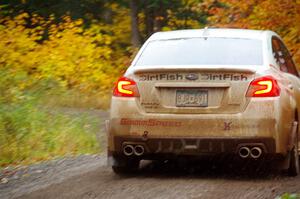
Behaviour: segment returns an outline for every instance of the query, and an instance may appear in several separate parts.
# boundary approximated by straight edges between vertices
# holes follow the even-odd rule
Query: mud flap
[[[282,165],[282,168],[287,169],[289,167],[290,159],[290,152],[293,148],[294,143],[294,139],[295,139],[297,135],[297,131],[298,123],[297,121],[294,121],[292,125],[292,128],[289,140],[288,147],[288,154],[286,158],[285,159],[285,160]],[[298,141],[298,146],[299,146],[299,142]],[[298,148],[298,153],[299,151],[299,147]]]
[[[111,152],[110,154],[108,149],[107,156],[107,166],[113,166],[115,163],[115,161],[112,155],[111,156]],[[107,135],[106,138],[110,138],[109,137],[110,121],[109,120],[105,120],[105,130]]]
[[[289,141],[288,146],[289,151],[292,150],[294,143],[295,138],[296,140],[297,132],[298,122],[296,121],[294,121],[292,125],[292,130],[291,132]],[[299,142],[298,145],[299,147]]]

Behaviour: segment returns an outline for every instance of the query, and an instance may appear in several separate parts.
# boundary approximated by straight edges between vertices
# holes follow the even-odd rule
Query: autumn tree
[[[130,0],[128,6],[130,10],[131,21],[132,45],[136,47],[140,45],[141,41],[145,41],[149,36],[155,32],[165,30],[171,30],[193,28],[198,28],[202,27],[207,23],[206,19],[208,14],[201,6],[203,2],[200,0],[175,0],[171,1],[163,0]],[[121,5],[126,5],[126,1],[122,1]]]
[[[272,30],[278,33],[284,40],[291,52],[293,56],[296,63],[300,64],[300,41],[299,37],[300,33],[300,2],[295,0],[279,0],[275,1],[271,0],[250,0],[246,1],[230,0],[221,0],[219,1],[225,5],[223,8],[209,7],[208,12],[212,15],[209,19],[210,23],[215,26],[226,27],[247,28],[251,29],[268,30]]]

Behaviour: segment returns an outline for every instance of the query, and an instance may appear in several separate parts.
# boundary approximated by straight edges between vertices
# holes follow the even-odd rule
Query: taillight
[[[125,77],[121,77],[117,82],[114,89],[113,94],[113,96],[122,97],[138,97],[139,95],[138,89],[135,81],[134,81],[130,79]]]
[[[280,95],[280,89],[276,79],[273,78],[275,77],[269,76],[264,76],[254,80],[251,82],[246,95],[248,97],[275,97]]]

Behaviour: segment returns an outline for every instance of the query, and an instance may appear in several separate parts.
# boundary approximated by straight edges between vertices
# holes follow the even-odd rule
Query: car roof
[[[277,35],[274,32],[266,30],[258,30],[242,29],[238,29],[216,28],[206,28],[204,29],[196,29],[182,30],[170,31],[162,32],[158,32],[152,35],[149,39],[149,41],[158,40],[178,39],[183,38],[208,37],[212,37],[233,38],[255,39],[263,40],[262,39],[266,37],[264,36],[271,35]]]

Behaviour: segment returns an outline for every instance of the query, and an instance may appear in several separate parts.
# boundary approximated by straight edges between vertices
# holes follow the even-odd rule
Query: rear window
[[[189,38],[187,39],[157,40],[149,42],[135,64],[141,66],[160,65],[263,65],[262,46],[262,40],[248,39],[226,38]]]

